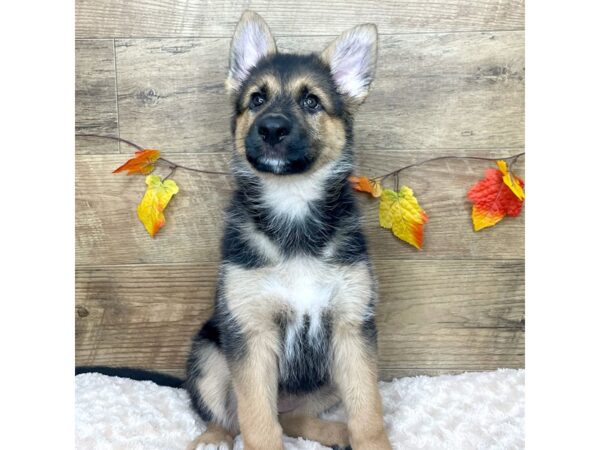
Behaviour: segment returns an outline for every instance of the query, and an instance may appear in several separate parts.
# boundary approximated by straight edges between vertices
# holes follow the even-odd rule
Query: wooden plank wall
[[[249,7],[264,16],[278,37],[278,47],[286,51],[321,50],[336,34],[353,25],[369,21],[376,23],[381,33],[379,63],[372,93],[356,119],[356,142],[359,174],[376,175],[419,160],[445,155],[507,156],[524,150],[524,5],[518,0],[448,0],[403,2],[366,0],[294,1],[224,1],[76,0],[76,132],[114,135],[161,150],[173,160],[193,167],[226,170],[230,143],[228,102],[223,89],[229,40],[241,11]],[[135,208],[145,189],[142,179],[111,174],[131,153],[130,147],[111,141],[78,137],[76,151],[76,364],[125,365],[156,369],[181,376],[190,337],[210,313],[217,269],[222,210],[233,187],[228,176],[211,176],[179,171],[175,177],[181,188],[168,210],[168,224],[154,240],[148,236],[136,218]],[[403,172],[402,182],[412,187],[429,214],[424,247],[421,253],[393,238],[389,232],[377,226],[377,203],[360,196],[381,295],[378,311],[381,377],[387,379],[404,375],[445,373],[524,366],[524,216],[506,219],[494,228],[474,234],[470,222],[470,207],[464,194],[490,164],[471,160],[443,160]],[[515,166],[518,174],[524,173],[524,158]]]

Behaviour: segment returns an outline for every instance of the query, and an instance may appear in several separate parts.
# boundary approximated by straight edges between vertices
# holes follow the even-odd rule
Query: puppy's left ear
[[[374,74],[377,57],[377,44],[378,38],[377,29],[374,24],[363,24],[346,31],[328,46],[320,55],[321,60],[329,66],[332,77],[339,93],[345,96],[350,104],[357,106],[366,99]]]

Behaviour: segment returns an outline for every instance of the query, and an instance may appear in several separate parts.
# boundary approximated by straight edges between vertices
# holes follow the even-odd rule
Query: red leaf
[[[467,195],[468,199],[473,203],[473,212],[472,217],[475,231],[495,224],[506,215],[511,216],[517,216],[521,211],[523,203],[511,190],[503,181],[503,173],[499,170],[490,168],[486,170],[485,177],[473,186],[469,191]],[[514,176],[517,182],[523,187],[524,183],[521,178]]]

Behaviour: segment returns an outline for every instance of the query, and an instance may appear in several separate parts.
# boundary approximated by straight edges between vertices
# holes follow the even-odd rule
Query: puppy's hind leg
[[[292,411],[280,415],[279,420],[285,434],[291,437],[300,437],[321,443],[323,445],[342,450],[349,448],[349,438],[348,429],[345,423],[325,420],[316,417],[321,413],[329,409],[340,402],[340,398],[336,393],[333,388],[325,388],[307,395],[303,398],[300,406]]]
[[[239,427],[237,423],[235,395],[233,391],[230,372],[224,355],[219,345],[219,333],[211,318],[203,327],[193,341],[192,348],[188,359],[186,388],[190,396],[192,405],[201,418],[208,424],[206,430],[188,446],[188,450],[231,450],[233,446],[233,438],[237,433]]]
[[[318,442],[322,445],[344,449],[350,444],[347,426],[344,423],[324,420],[319,418],[305,415],[295,415],[292,413],[287,413],[280,416],[280,422],[285,434],[291,437],[301,437],[309,440]]]

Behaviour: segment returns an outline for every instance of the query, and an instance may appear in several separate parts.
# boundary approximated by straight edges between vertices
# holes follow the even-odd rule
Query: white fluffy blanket
[[[502,369],[494,372],[468,373],[452,376],[402,378],[380,384],[385,414],[385,424],[394,449],[458,450],[483,449],[524,449],[524,370]],[[205,424],[192,413],[185,390],[157,386],[151,382],[143,382],[97,374],[76,375],[76,449],[108,449],[181,450],[205,428]],[[285,437],[285,450],[323,450],[327,448],[314,442]],[[323,416],[328,419],[344,419],[343,409],[339,407]],[[235,450],[244,448],[239,435],[235,442]]]

